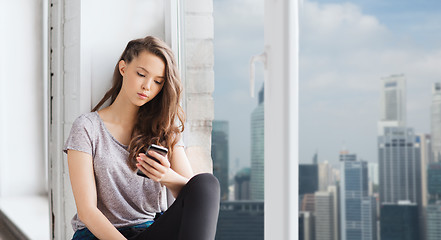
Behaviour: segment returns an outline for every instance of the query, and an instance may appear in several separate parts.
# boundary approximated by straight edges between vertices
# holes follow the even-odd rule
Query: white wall
[[[45,153],[44,134],[44,90],[43,67],[43,19],[42,0],[21,0],[17,1],[0,2],[0,31],[2,36],[0,40],[0,131],[0,197],[5,198],[39,194],[43,194],[45,190],[45,162],[44,157]]]
[[[114,67],[126,45],[132,39],[144,37],[148,35],[152,35],[165,40],[164,0],[136,1],[126,1],[114,0],[106,1],[105,7],[103,7],[103,1],[97,0],[92,1],[82,1],[81,8],[81,45],[82,77],[91,78],[91,86],[93,90],[91,94],[92,105],[96,105],[110,87]]]

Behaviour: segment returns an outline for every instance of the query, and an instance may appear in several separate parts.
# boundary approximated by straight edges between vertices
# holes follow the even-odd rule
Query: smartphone
[[[161,162],[148,154],[149,151],[152,150],[162,155],[162,156],[166,156],[168,152],[168,149],[154,144],[150,144],[145,154],[149,157],[156,161],[156,162],[160,163]],[[138,169],[137,171],[137,175],[148,178],[142,171]]]

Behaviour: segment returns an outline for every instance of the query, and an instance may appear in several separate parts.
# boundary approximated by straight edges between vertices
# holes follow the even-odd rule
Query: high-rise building
[[[335,186],[329,186],[327,191],[315,192],[315,240],[338,240],[338,230],[339,225],[338,222],[338,218],[337,189]]]
[[[315,212],[315,232],[316,240],[334,240],[334,229],[332,223],[334,219],[333,204],[333,197],[330,192],[325,191],[315,192],[315,201],[316,205]]]
[[[228,192],[229,180],[229,145],[228,147],[229,139],[228,140],[229,132],[229,125],[227,121],[218,121],[214,120],[212,127],[212,148],[211,155],[213,162],[213,173],[218,179],[220,183],[221,193],[221,200],[228,200],[229,190]]]
[[[395,126],[400,127],[406,126],[406,84],[404,75],[392,75],[381,79],[382,88],[381,95],[381,113],[380,122],[383,124],[380,124],[380,129],[384,126]]]
[[[349,154],[349,152],[345,150],[344,150],[340,152],[339,158],[340,162],[351,161],[356,161],[357,159],[356,154]]]
[[[373,195],[375,193],[373,192],[378,192],[379,176],[378,167],[378,163],[369,162],[368,165],[368,172],[369,190],[369,195]]]
[[[362,238],[360,239],[366,240],[370,239],[372,240],[376,240],[377,238],[377,216],[376,212],[377,208],[376,201],[375,197],[372,196],[362,197],[361,205],[362,231]]]
[[[332,222],[332,223],[334,230],[334,238],[335,240],[339,240],[340,238],[340,223],[341,225],[340,216],[340,198],[339,189],[340,189],[338,185],[328,186],[328,192],[330,192],[332,194],[333,198],[333,206],[334,218]]]
[[[411,203],[408,201],[399,202],[397,203],[386,203],[382,204],[381,209],[380,224],[381,240],[413,240],[420,239],[419,216],[418,211],[418,207],[415,203]]]
[[[235,185],[234,189],[235,195],[235,200],[250,200],[250,168],[245,168],[236,173],[235,178]]]
[[[318,153],[316,152],[313,157],[313,164],[318,164]]]
[[[340,159],[344,159],[340,163],[341,170],[340,193],[341,240],[376,240],[375,206],[375,199],[368,196],[368,171],[367,162],[356,160],[356,155],[345,152],[340,154]]]
[[[441,202],[437,202],[439,203],[430,204],[427,206],[426,211],[427,220],[426,222],[427,226],[426,230],[427,236],[427,240],[437,240],[441,239]]]
[[[431,115],[431,128],[432,148],[433,154],[431,160],[434,162],[441,162],[441,83],[434,83],[432,90],[432,94]]]
[[[428,190],[427,179],[428,179],[427,175],[428,167],[431,162],[430,159],[432,155],[431,146],[431,136],[428,134],[417,134],[416,137],[416,142],[420,142],[420,168],[421,174],[420,172],[421,178],[421,205],[423,208],[427,206],[428,200]]]
[[[310,212],[306,212],[300,211],[299,214],[299,221],[298,219],[299,225],[298,224],[299,230],[299,240],[314,240],[314,228],[313,219],[314,219],[311,213]]]
[[[384,127],[384,135],[378,137],[379,165],[379,170],[380,174],[379,178],[380,182],[380,203],[396,203],[401,200],[408,200],[414,203],[421,204],[421,179],[420,146],[419,139],[415,137],[412,129],[404,127]]]
[[[315,197],[314,193],[309,193],[302,195],[301,203],[301,207],[300,210],[302,211],[306,211],[311,212],[314,216],[315,210]]]
[[[368,171],[369,181],[376,185],[380,184],[379,183],[379,178],[378,163],[370,162],[368,162]]]
[[[264,201],[228,201],[226,202],[221,202],[220,205],[219,217],[217,227],[215,240],[255,240],[264,239]]]
[[[319,175],[318,173],[319,181],[319,191],[327,191],[328,185],[329,187],[332,183],[331,182],[331,168],[327,160],[318,164],[318,169]]]
[[[428,204],[433,204],[439,201],[441,201],[441,162],[435,162],[437,163],[433,163],[429,164],[427,172],[428,193],[429,197]]]
[[[258,105],[252,113],[251,118],[251,175],[250,182],[251,190],[250,194],[252,200],[264,200],[264,90],[263,86],[259,93]]]
[[[301,195],[309,193],[315,193],[319,188],[319,180],[318,169],[318,165],[314,164],[299,164],[299,195]]]

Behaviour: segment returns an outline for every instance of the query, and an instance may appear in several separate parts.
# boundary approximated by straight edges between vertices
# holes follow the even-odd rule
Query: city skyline
[[[299,162],[308,164],[317,151],[320,163],[326,160],[335,165],[338,161],[338,153],[344,147],[358,153],[359,157],[369,162],[377,162],[376,135],[377,124],[380,114],[380,100],[381,78],[396,74],[405,74],[407,81],[407,125],[413,127],[416,133],[430,133],[430,109],[432,84],[441,78],[441,71],[437,64],[441,59],[441,23],[441,17],[436,11],[441,9],[441,3],[416,3],[409,1],[398,1],[359,0],[349,3],[342,1],[320,0],[318,1],[304,1],[301,8],[300,51],[300,76],[299,141],[300,145]],[[257,104],[257,99],[249,97],[249,61],[251,57],[263,51],[263,1],[218,1],[214,0],[215,38],[215,120],[228,120],[233,134],[231,144],[230,166],[238,165],[238,169],[250,165],[250,149],[248,124],[250,114]],[[258,65],[256,69],[256,89],[261,86],[263,67]],[[250,9],[246,13],[241,9]]]

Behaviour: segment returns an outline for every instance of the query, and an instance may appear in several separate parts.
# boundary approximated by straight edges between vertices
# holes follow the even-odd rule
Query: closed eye
[[[160,85],[163,83],[160,81],[155,80],[155,84],[156,83]]]
[[[140,77],[144,77],[146,76],[138,72],[137,73]]]

